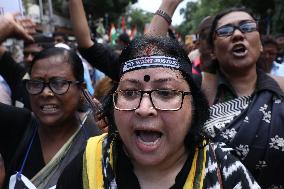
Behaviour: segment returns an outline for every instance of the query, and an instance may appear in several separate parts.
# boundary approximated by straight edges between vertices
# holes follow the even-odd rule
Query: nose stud
[[[49,91],[48,94],[48,96],[54,96],[54,93],[51,91]]]

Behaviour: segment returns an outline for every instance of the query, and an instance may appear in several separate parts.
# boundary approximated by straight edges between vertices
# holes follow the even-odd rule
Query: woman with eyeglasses
[[[210,104],[210,119],[205,123],[204,132],[215,141],[219,141],[224,142],[235,150],[238,157],[251,172],[255,178],[263,188],[284,188],[284,182],[282,172],[284,168],[284,131],[283,127],[284,117],[284,78],[278,77],[271,77],[267,75],[262,71],[257,69],[256,65],[262,51],[262,46],[257,21],[251,12],[243,8],[233,8],[222,11],[215,16],[210,30],[208,43],[210,44],[214,61],[218,68],[216,74],[203,73],[202,88]],[[150,25],[149,30],[152,35],[165,35],[168,25],[162,16],[155,15]],[[174,0],[163,0],[160,8],[169,15],[172,15],[173,9],[177,6],[172,4],[178,3]]]
[[[87,139],[91,136],[97,135],[101,133],[96,126],[92,111],[88,108],[83,112],[81,106],[82,106],[86,93],[84,88],[83,67],[81,60],[73,51],[62,48],[54,47],[44,50],[37,54],[32,62],[29,74],[30,78],[25,80],[25,85],[30,97],[33,114],[26,110],[10,107],[0,106],[1,115],[5,116],[0,119],[2,127],[1,132],[1,147],[0,152],[4,160],[6,171],[6,187],[9,183],[9,188],[36,188],[40,189],[55,188],[59,176],[65,167],[84,147]]]
[[[57,189],[74,187],[78,189],[83,188],[143,188],[147,189],[172,188],[231,188],[235,187],[248,188],[260,188],[243,165],[230,154],[231,149],[226,147],[222,144],[209,143],[200,133],[201,128],[208,116],[208,106],[205,97],[193,81],[190,61],[181,46],[174,40],[169,38],[149,37],[149,36],[133,40],[122,52],[120,59],[120,66],[119,81],[113,88],[105,100],[104,112],[109,122],[109,133],[89,139],[84,153],[80,154],[64,171],[57,184]]]
[[[204,84],[210,87],[211,91],[207,89],[207,95],[210,101],[214,104],[210,109],[210,119],[205,123],[204,131],[216,141],[221,141],[225,143],[236,150],[237,155],[244,164],[251,172],[262,188],[284,188],[283,172],[284,164],[284,131],[283,127],[284,119],[284,96],[283,89],[279,86],[283,80],[276,81],[261,70],[257,68],[257,62],[260,61],[260,55],[263,49],[260,38],[257,21],[250,12],[242,8],[234,8],[221,12],[215,16],[211,29],[209,40],[215,58],[215,62],[219,67],[217,71],[215,82],[206,80]]]

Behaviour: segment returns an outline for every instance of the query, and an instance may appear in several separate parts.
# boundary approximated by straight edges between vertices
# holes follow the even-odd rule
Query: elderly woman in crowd
[[[83,67],[81,60],[73,51],[62,48],[52,47],[41,52],[34,58],[29,72],[30,78],[24,81],[27,90],[30,95],[31,106],[34,114],[24,109],[19,109],[1,104],[0,107],[1,135],[0,152],[4,159],[6,171],[6,183],[10,178],[9,188],[16,188],[20,186],[24,186],[30,188],[47,188],[54,187],[57,182],[59,176],[65,167],[84,147],[86,140],[90,137],[100,133],[99,129],[95,126],[95,122],[90,110],[83,112],[78,111],[82,104],[84,98]]]
[[[91,138],[88,142],[84,154],[79,155],[65,170],[58,181],[57,188],[143,188],[147,189],[172,188],[209,188],[218,187],[231,188],[235,187],[246,188],[260,188],[243,165],[230,154],[230,149],[221,144],[208,143],[199,133],[208,115],[208,106],[205,98],[192,79],[190,60],[177,41],[167,38],[145,37],[133,41],[122,53],[120,57],[120,81],[111,91],[105,102],[104,111],[109,121],[109,133],[96,137]]]

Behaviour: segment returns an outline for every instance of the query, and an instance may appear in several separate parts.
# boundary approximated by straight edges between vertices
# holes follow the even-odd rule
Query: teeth
[[[143,142],[144,144],[149,145],[154,145],[158,142],[162,135],[160,132],[150,131],[136,131],[136,135],[138,136],[139,140]]]
[[[159,138],[152,142],[148,142],[144,141],[141,137],[138,137],[141,142],[142,142],[147,146],[152,146],[156,144],[157,144],[157,143],[159,140]]]
[[[44,105],[43,107],[42,105],[42,110],[45,111],[49,111],[50,112],[58,110],[57,109],[55,105]]]

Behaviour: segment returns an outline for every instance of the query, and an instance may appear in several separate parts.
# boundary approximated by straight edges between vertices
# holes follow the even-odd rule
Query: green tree
[[[132,9],[134,10],[130,10],[128,14],[129,26],[129,27],[133,27],[136,26],[139,33],[143,33],[145,25],[145,24],[150,23],[151,20],[153,16],[153,14],[142,10],[140,9]]]
[[[188,2],[186,8],[181,10],[181,13],[184,14],[184,20],[185,20],[177,29],[181,34],[186,35],[186,34],[195,33],[201,20],[206,17],[211,15],[215,15],[219,11],[229,7],[236,6],[240,6],[241,4],[241,0],[200,0],[196,2]]]
[[[261,32],[264,33],[269,31],[272,33],[278,33],[284,31],[284,0],[273,0],[271,1],[263,0],[207,0],[199,0],[195,2],[188,2],[186,8],[182,10],[185,20],[177,29],[180,32],[184,35],[196,32],[196,30],[201,20],[205,17],[210,15],[214,15],[218,12],[227,8],[237,6],[244,6],[252,10],[259,19],[260,23]]]
[[[97,18],[104,17],[106,13],[109,15],[109,21],[116,21],[117,18],[124,13],[125,13],[127,6],[130,4],[137,2],[137,0],[83,0],[86,12],[88,15],[92,15],[93,18]]]
[[[280,33],[284,33],[284,1],[282,0],[274,0],[275,7],[273,11],[272,9],[273,14],[272,17],[272,33],[275,34]]]

